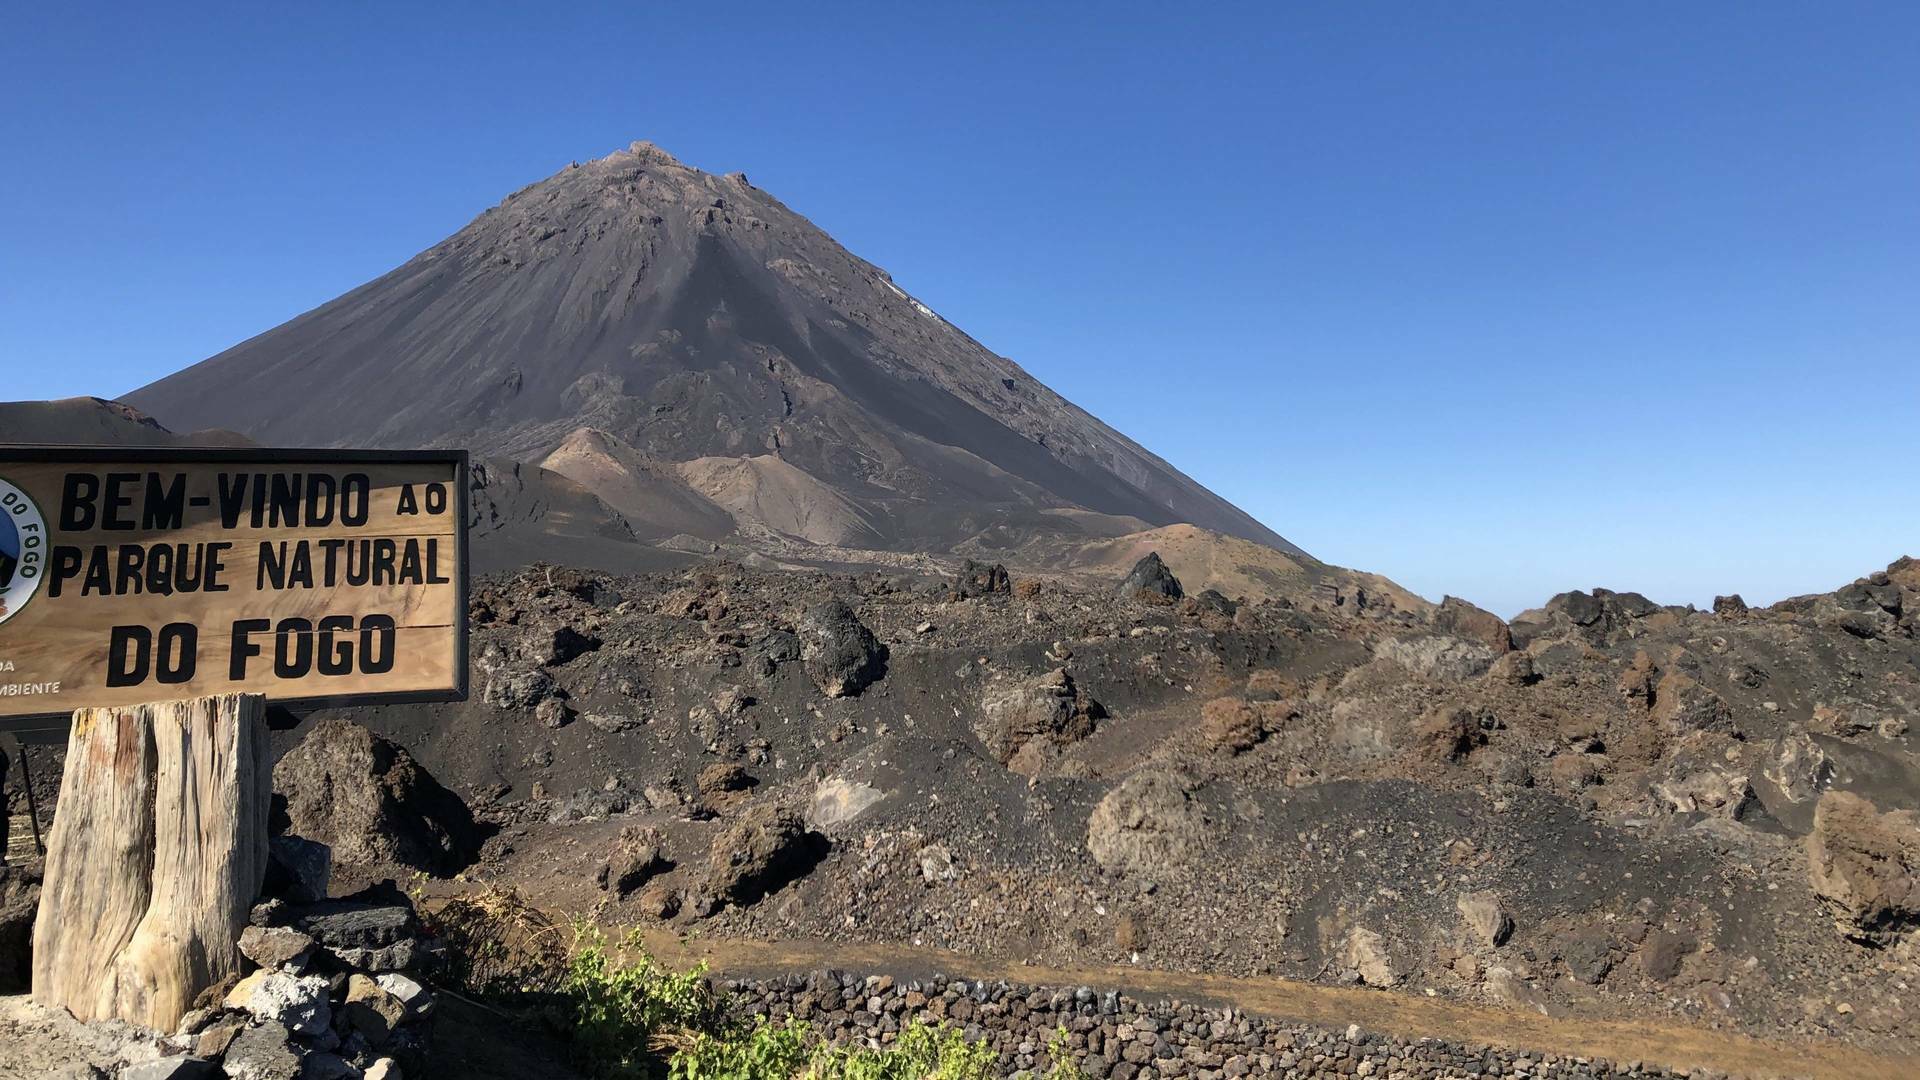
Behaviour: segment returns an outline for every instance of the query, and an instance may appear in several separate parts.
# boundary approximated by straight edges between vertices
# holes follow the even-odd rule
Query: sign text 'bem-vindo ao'
[[[278,704],[458,699],[466,688],[466,458],[465,453],[234,449],[0,447],[0,718],[61,716],[77,709],[238,692],[260,692]]]

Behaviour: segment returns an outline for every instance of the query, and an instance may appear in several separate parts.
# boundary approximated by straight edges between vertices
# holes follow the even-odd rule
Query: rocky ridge
[[[1858,584],[1762,609],[1697,612],[1606,590],[1565,594],[1510,624],[1456,600],[1419,612],[1310,596],[1298,603],[1094,589],[975,567],[953,578],[769,574],[728,566],[633,578],[541,570],[487,582],[475,595],[478,700],[463,706],[366,712],[357,718],[405,742],[496,828],[477,870],[559,908],[701,928],[709,936],[870,943],[1356,983],[1569,1015],[1662,1014],[1694,1022],[1901,1045],[1909,1007],[1897,987],[1915,968],[1902,814],[1920,802],[1910,728],[1920,702],[1910,561]],[[773,873],[747,895],[715,883],[712,853],[737,848],[727,830],[775,819]],[[856,692],[808,664],[805,625],[825,602],[853,645],[834,671],[885,661]],[[625,867],[626,888],[594,888],[602,867]],[[1818,816],[1842,795],[1873,809]],[[622,856],[638,828],[649,858]]]
[[[396,751],[340,726],[350,721],[405,746],[414,767],[463,798],[482,838],[467,876],[518,890],[543,908],[724,940],[785,940],[1286,978],[1358,985],[1565,1016],[1640,1017],[1910,1051],[1911,1012],[1901,988],[1916,972],[1911,813],[1920,803],[1911,726],[1920,709],[1916,563],[1902,560],[1847,587],[1761,609],[1727,603],[1708,613],[1606,590],[1566,593],[1509,624],[1455,599],[1420,611],[1332,596],[1269,602],[1029,577],[977,563],[956,575],[771,573],[730,565],[630,577],[542,567],[482,581],[474,594],[475,700],[315,717],[283,737],[289,763],[314,758],[300,740],[374,749],[338,758],[371,777],[392,777]],[[340,881],[377,881],[399,849],[343,847]],[[376,817],[378,830],[440,836],[449,827]]]

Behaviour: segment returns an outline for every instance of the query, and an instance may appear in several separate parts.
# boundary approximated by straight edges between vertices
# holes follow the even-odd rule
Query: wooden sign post
[[[147,705],[88,709],[75,713],[57,812],[49,841],[32,954],[32,988],[36,1000],[65,1007],[80,1020],[119,1019],[171,1032],[201,991],[241,971],[237,942],[266,873],[271,776],[263,698],[255,693]]]
[[[46,861],[33,947],[33,996],[86,1020],[114,1018],[171,1031],[200,993],[241,969],[237,941],[265,874],[271,779],[265,702],[322,705],[462,699],[466,692],[466,462],[465,453],[0,447],[0,729],[40,742],[66,724],[67,755]]]

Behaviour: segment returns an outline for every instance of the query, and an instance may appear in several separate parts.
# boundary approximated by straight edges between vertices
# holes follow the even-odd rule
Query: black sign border
[[[73,461],[79,463],[213,464],[251,462],[274,465],[405,464],[445,464],[455,466],[456,549],[459,573],[456,583],[454,688],[450,690],[399,691],[286,698],[268,697],[268,705],[301,709],[342,708],[350,706],[462,702],[469,698],[469,454],[467,450],[393,450],[176,446],[122,446],[0,443],[0,464]],[[41,741],[55,725],[63,732],[75,709],[0,717],[0,733],[13,732],[26,741]]]

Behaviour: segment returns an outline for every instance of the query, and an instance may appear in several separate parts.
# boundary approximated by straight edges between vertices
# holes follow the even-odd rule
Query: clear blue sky
[[[741,169],[977,337],[1325,559],[1386,573],[1429,596],[1453,591],[1507,614],[1565,588],[1607,585],[1682,603],[1737,589],[1754,601],[1833,587],[1920,545],[1920,6],[1889,4],[1404,4],[1175,5],[816,6],[812,5],[312,5],[288,15],[255,4],[191,16],[175,5],[12,5],[0,41],[0,360],[7,397],[117,395],[268,328],[404,261],[519,186],[642,137],[714,172]]]

